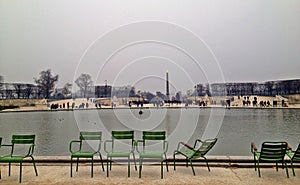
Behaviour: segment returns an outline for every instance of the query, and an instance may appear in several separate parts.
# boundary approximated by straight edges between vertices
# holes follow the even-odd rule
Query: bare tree
[[[83,94],[83,97],[86,98],[86,95],[88,91],[88,88],[91,84],[92,86],[93,81],[92,83],[91,76],[88,74],[81,74],[76,80],[75,82],[80,89]]]
[[[24,89],[26,86],[26,84],[16,83],[13,84],[13,85],[15,89],[15,93],[17,94],[17,99],[20,99],[22,94],[23,94],[24,90]]]
[[[35,85],[30,84],[26,84],[26,86],[24,94],[24,98],[25,98],[29,99],[32,94],[33,96],[34,86]]]
[[[48,99],[53,91],[55,84],[58,80],[58,75],[53,76],[50,69],[48,69],[48,70],[40,72],[40,77],[38,79],[34,78],[35,80],[35,82],[39,88],[40,91],[44,98]]]
[[[13,99],[14,98],[13,91],[11,87],[11,84],[7,83],[5,85],[5,95],[6,99]]]
[[[3,100],[4,97],[4,93],[5,95],[4,88],[4,77],[0,75],[0,93]]]
[[[62,93],[65,99],[66,98],[69,96],[70,96],[71,92],[71,90],[72,84],[70,83],[66,83],[62,89]]]

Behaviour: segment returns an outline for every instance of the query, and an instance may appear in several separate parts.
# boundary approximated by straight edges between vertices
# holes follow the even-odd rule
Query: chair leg
[[[9,169],[8,174],[10,177],[11,171],[11,163],[9,161]]]
[[[294,177],[295,175],[295,173],[292,160],[291,161],[291,166],[293,174]]]
[[[208,164],[208,162],[206,158],[207,157],[203,157],[205,160],[206,164],[208,168],[209,173],[210,172],[210,168]]]
[[[254,162],[255,172],[256,170],[256,159],[254,154]]]
[[[33,157],[34,156],[31,156],[34,168],[36,176],[38,176],[38,174],[36,166],[35,161]]]
[[[19,181],[21,184],[22,176],[22,161],[20,164],[20,170]]]
[[[73,158],[71,156],[70,169],[70,177],[72,177],[72,163],[73,159],[72,161]]]
[[[77,158],[76,168],[76,172],[78,172],[78,168],[79,158]]]
[[[104,172],[104,167],[103,163],[102,156],[99,151],[100,160],[101,160],[102,169]]]
[[[128,177],[130,177],[130,157],[128,157]]]
[[[107,177],[109,177],[109,158],[107,156]]]
[[[136,172],[137,171],[136,160],[134,152],[133,153],[133,157],[135,168]]]
[[[194,168],[192,162],[191,158],[190,160],[189,158],[190,163],[193,173],[194,177],[195,175],[195,173]]]
[[[287,178],[289,178],[289,174],[287,165],[285,161],[284,160],[284,164],[286,169]]]
[[[276,163],[276,171],[278,171],[278,163]]]
[[[165,159],[167,172],[169,172],[168,167],[168,163],[166,153],[165,155]]]
[[[261,177],[260,170],[260,166],[259,161],[257,161],[257,165],[259,177]]]
[[[186,167],[188,167],[188,158],[186,158]]]
[[[91,164],[92,162],[91,167],[91,178],[93,178],[93,163],[94,165],[93,156],[92,159]]]
[[[173,155],[174,168],[174,172],[176,169],[176,165],[175,162],[176,164],[175,160],[176,162],[175,156],[175,152]]]
[[[110,159],[110,171],[112,167],[112,156]]]
[[[139,165],[139,178],[141,178],[142,164],[142,158],[140,158]]]
[[[161,161],[161,179],[163,179],[163,158]]]

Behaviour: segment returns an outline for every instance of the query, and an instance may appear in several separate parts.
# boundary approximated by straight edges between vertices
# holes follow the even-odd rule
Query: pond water
[[[217,137],[218,141],[214,148],[210,151],[209,155],[230,155],[247,156],[251,155],[250,150],[250,143],[255,142],[259,147],[263,141],[287,141],[294,149],[300,143],[300,109],[230,109],[210,108],[200,109],[196,108],[180,109],[165,108],[163,109],[143,109],[141,115],[138,109],[109,109],[62,111],[30,112],[18,112],[0,113],[0,135],[3,139],[3,143],[9,143],[12,134],[23,134],[32,133],[36,134],[36,141],[35,156],[64,156],[69,155],[69,141],[78,139],[78,135],[80,131],[89,130],[101,130],[103,133],[103,140],[110,139],[110,132],[113,130],[135,130],[135,139],[141,139],[141,132],[144,130],[166,130],[169,143],[168,155],[171,155],[176,148],[179,141],[185,141],[192,145],[195,139],[210,138]]]

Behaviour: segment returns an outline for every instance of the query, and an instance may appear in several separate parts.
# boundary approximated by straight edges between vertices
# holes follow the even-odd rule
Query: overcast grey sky
[[[74,82],[76,78],[82,72],[91,74],[95,84],[103,84],[105,79],[109,84],[122,85],[134,85],[149,91],[159,90],[164,92],[164,81],[165,73],[168,69],[173,91],[191,89],[195,83],[220,82],[219,78],[213,78],[214,72],[223,77],[225,82],[239,82],[252,81],[263,82],[268,80],[289,79],[300,78],[300,0],[294,0],[251,0],[179,1],[175,0],[163,1],[159,0],[145,1],[116,1],[112,0],[100,1],[79,1],[75,0],[45,1],[30,1],[0,0],[0,75],[4,76],[5,82],[27,82],[32,83],[34,77],[38,77],[39,72],[50,68],[54,74],[59,74],[59,81],[57,85],[61,87],[67,82]],[[193,36],[199,38],[207,48],[206,52],[211,52],[219,69],[207,71],[202,65],[209,63],[207,58],[200,59],[200,68],[195,67],[190,58],[181,52],[186,49],[163,44],[164,40],[163,34],[167,37],[176,37],[179,44],[189,43]],[[124,43],[120,42],[129,37],[136,37],[146,40],[152,38],[153,32],[161,33],[161,42],[136,44],[124,49],[105,62],[105,58],[95,54],[113,52],[110,47],[114,49],[124,47]],[[155,21],[177,26],[179,31],[167,31],[160,27],[145,26],[144,29],[138,28],[132,31],[132,27],[125,32],[123,28],[133,23],[146,22]],[[193,45],[194,49],[199,49],[200,54],[206,49]],[[107,37],[105,43],[102,37]]]

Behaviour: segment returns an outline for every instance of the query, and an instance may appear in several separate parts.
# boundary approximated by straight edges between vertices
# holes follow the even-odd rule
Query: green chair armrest
[[[180,145],[184,145],[183,146],[188,148],[189,149],[193,149],[193,147],[188,144],[183,142],[179,142],[177,147],[177,151],[179,151],[180,147]]]
[[[28,154],[25,156],[32,156],[34,151],[34,148],[35,144],[31,144],[29,148]]]
[[[107,149],[107,143],[112,143],[114,141],[110,140],[105,140],[104,143],[104,150],[106,153],[110,153],[109,152]]]
[[[134,139],[133,141],[132,148],[131,152],[133,153],[135,150],[136,145],[136,141]]]
[[[167,153],[168,149],[168,141],[165,140],[164,142],[165,150],[164,148],[164,153]]]
[[[101,143],[104,141],[100,140],[98,148],[96,152],[99,153],[101,149]]]
[[[11,147],[14,145],[9,144],[11,145],[7,144],[4,144],[0,146],[4,148],[5,147],[8,147],[6,148]],[[9,150],[9,155],[7,150],[7,154],[3,156],[11,156],[12,154],[12,149],[10,152]],[[0,157],[4,157],[2,156],[0,156]],[[5,150],[6,149],[4,149],[4,150]]]
[[[198,143],[199,141],[199,143],[203,143],[203,141],[199,139],[196,139],[194,145],[193,149],[195,149]]]
[[[70,142],[69,147],[69,151],[72,153],[79,151],[80,150],[74,151],[72,150],[73,146],[72,148],[74,142],[75,143],[80,143],[80,141],[78,140],[74,140]]]
[[[137,140],[135,141],[136,145],[136,150],[138,153],[142,153],[141,152],[139,149],[139,143],[144,143],[144,140]]]

